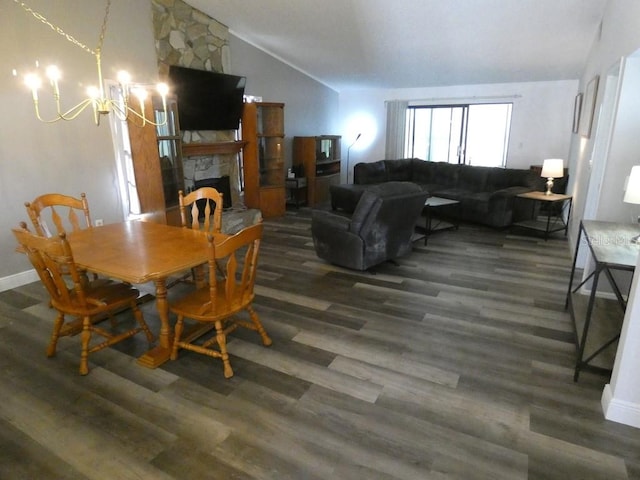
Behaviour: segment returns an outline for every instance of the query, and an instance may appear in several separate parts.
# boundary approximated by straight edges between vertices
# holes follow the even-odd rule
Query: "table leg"
[[[205,272],[204,265],[199,265],[193,268],[194,276],[194,282],[197,289],[202,288],[204,287],[206,283],[205,278]]]
[[[564,234],[566,238],[567,236],[569,223],[570,221],[571,212],[572,208],[572,199],[571,197],[568,201],[569,204],[568,207],[567,219],[565,225],[565,230]]]
[[[424,245],[426,246],[428,242],[428,238],[431,232],[432,222],[430,207],[428,206],[426,207],[425,224],[425,230]]]
[[[544,238],[546,242],[548,239],[550,227],[551,214],[553,209],[553,203],[551,203],[546,207],[548,207],[547,214],[547,223]],[[554,224],[555,226],[555,221]]]
[[[156,306],[161,323],[158,342],[158,345],[147,352],[138,359],[138,363],[149,368],[155,368],[161,365],[169,359],[171,351],[172,337],[169,322],[169,307],[167,299],[166,278],[155,280],[156,294]]]

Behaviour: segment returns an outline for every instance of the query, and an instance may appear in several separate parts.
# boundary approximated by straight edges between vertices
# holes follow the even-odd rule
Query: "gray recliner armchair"
[[[428,193],[420,188],[417,184],[409,182],[387,182],[366,189],[360,198],[352,215],[348,216],[340,213],[318,210],[312,211],[312,236],[317,256],[331,263],[356,270],[365,270],[380,263],[397,258],[410,252],[412,248],[411,239],[416,222],[424,206]]]

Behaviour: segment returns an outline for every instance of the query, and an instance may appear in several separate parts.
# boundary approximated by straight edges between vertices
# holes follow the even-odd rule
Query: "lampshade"
[[[563,159],[545,159],[542,166],[541,177],[548,178],[560,178],[564,176]]]
[[[627,184],[623,201],[626,203],[636,204],[640,204],[640,165],[632,167],[630,175]]]

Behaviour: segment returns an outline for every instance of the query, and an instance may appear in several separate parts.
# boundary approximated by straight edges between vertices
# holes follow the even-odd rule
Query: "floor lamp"
[[[348,177],[347,179],[347,183],[349,183],[350,163],[350,159],[349,161],[350,155],[350,150],[355,144],[359,139],[361,137],[361,133],[358,133],[358,134],[355,139],[349,146],[347,150],[347,173]]]

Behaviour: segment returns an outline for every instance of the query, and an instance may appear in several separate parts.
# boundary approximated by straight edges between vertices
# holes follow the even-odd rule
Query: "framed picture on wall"
[[[583,95],[582,93],[578,93],[575,98],[574,101],[573,123],[572,130],[573,133],[578,133],[579,129],[579,125],[582,105]]]
[[[584,102],[581,114],[580,123],[580,134],[586,138],[590,138],[595,107],[595,102],[597,95],[599,76],[596,76],[591,79],[587,85],[584,97]]]

